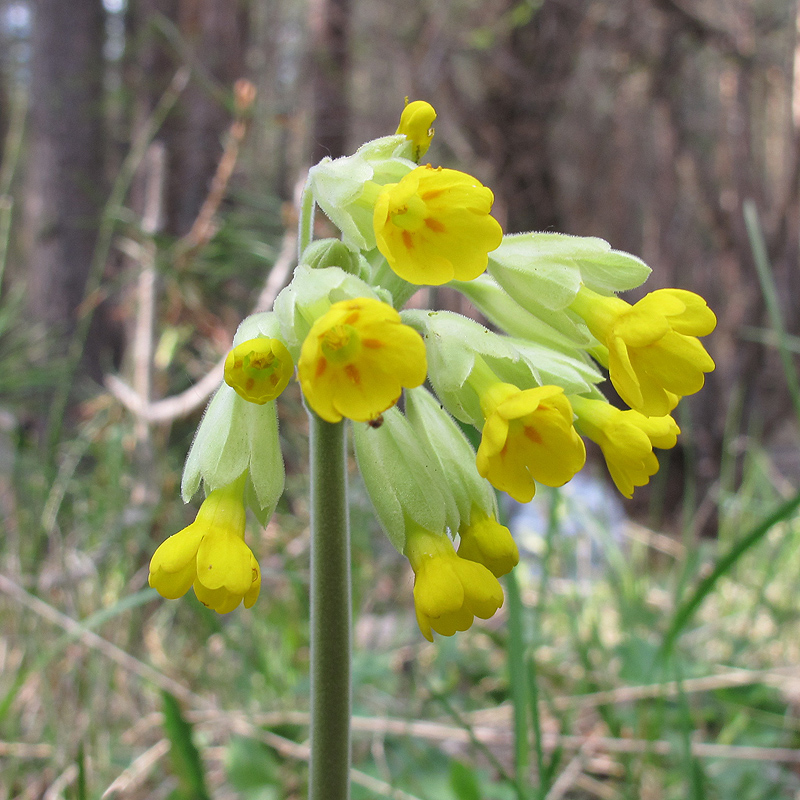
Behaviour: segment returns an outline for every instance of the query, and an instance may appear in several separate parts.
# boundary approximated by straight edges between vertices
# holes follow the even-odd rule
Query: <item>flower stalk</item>
[[[311,615],[310,650],[311,708],[309,786],[309,800],[349,800],[351,687],[351,587],[349,526],[347,506],[346,431],[344,422],[328,423],[309,409],[310,437],[311,522]]]

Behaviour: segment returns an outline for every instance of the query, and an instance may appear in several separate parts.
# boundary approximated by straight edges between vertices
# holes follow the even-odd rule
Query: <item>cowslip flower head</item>
[[[246,401],[261,405],[277,398],[286,387],[294,371],[294,363],[286,347],[279,339],[263,338],[255,338],[242,343],[232,349],[226,359],[224,370],[224,381],[230,386]]]
[[[627,498],[631,498],[635,487],[646,485],[659,468],[659,462],[652,448],[670,449],[675,446],[680,429],[671,416],[647,417],[635,410],[621,410],[602,400],[577,397],[571,400],[578,419],[576,424],[580,432],[600,446],[611,476],[618,490]]]
[[[489,516],[478,509],[474,509],[469,524],[463,525],[459,528],[460,544],[457,552],[459,557],[484,565],[498,578],[509,573],[519,563],[519,552],[508,528],[500,524],[494,516]]]
[[[433,123],[437,115],[433,107],[425,101],[414,101],[409,103],[406,97],[406,105],[402,113],[396,133],[404,135],[414,144],[414,160],[418,162],[421,157],[427,152],[434,134]]]
[[[407,535],[405,553],[415,574],[414,599],[417,621],[422,633],[429,641],[433,641],[432,630],[447,637],[471,627],[475,617],[488,619],[501,607],[504,601],[502,589],[496,577],[482,564],[459,557],[450,539],[444,534],[436,534],[416,527]]]
[[[497,382],[480,394],[480,400],[485,419],[476,459],[478,472],[498,489],[506,492],[518,502],[527,503],[534,497],[536,481],[548,486],[560,486],[569,481],[585,464],[585,446],[573,426],[573,412],[562,388],[551,385],[522,390],[513,385]]]
[[[502,227],[490,214],[494,198],[493,193],[475,178],[463,172],[426,165],[412,170],[397,183],[384,185],[374,206],[373,223],[377,247],[397,275],[412,284],[440,285],[454,279],[471,281],[486,269],[489,253],[498,247],[502,240]]]
[[[622,399],[632,408],[648,416],[664,416],[670,413],[682,396],[696,393],[704,386],[704,374],[713,370],[716,364],[696,337],[708,335],[716,327],[716,318],[703,298],[689,291],[677,289],[662,289],[649,293],[633,306],[616,297],[605,297],[582,286],[570,308],[585,320],[591,332],[608,350],[607,365],[612,383]]]
[[[203,503],[194,522],[186,528],[168,538],[155,552],[150,562],[149,584],[168,600],[182,597],[192,586],[201,603],[221,614],[229,613],[243,601],[246,608],[251,608],[260,593],[261,577],[257,561],[244,541],[245,523],[245,510],[242,500],[244,481],[243,477],[227,487],[212,491]]]
[[[374,419],[396,403],[404,387],[411,388],[424,383],[427,368],[424,344],[420,334],[402,323],[399,313],[387,304],[370,298],[356,298],[335,303],[313,325],[302,346],[298,367],[298,376],[305,398],[313,410],[324,420],[334,423],[345,417],[363,422]]]

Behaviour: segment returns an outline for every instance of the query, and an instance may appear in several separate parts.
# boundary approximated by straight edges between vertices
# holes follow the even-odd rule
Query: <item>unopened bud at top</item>
[[[428,149],[434,134],[433,123],[437,115],[433,107],[425,101],[414,101],[409,103],[406,97],[406,105],[402,113],[396,133],[405,135],[414,145],[414,160],[418,162]]]

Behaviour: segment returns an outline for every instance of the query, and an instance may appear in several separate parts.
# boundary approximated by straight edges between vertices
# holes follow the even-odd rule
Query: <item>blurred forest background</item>
[[[296,190],[310,164],[395,130],[404,97],[429,100],[439,112],[431,160],[473,173],[496,192],[495,213],[507,231],[542,230],[600,236],[655,268],[646,290],[673,285],[703,294],[720,319],[707,345],[718,366],[702,392],[680,404],[682,440],[649,488],[637,491],[620,538],[586,506],[552,491],[518,583],[508,584],[508,618],[430,647],[414,631],[409,577],[379,537],[358,486],[353,512],[356,602],[356,797],[438,798],[800,798],[797,572],[800,392],[793,355],[800,351],[800,6],[796,0],[307,0],[0,0],[0,548],[0,798],[302,798],[307,655],[304,417],[296,387],[280,409],[288,472],[287,493],[268,529],[251,532],[266,584],[254,613],[219,620],[192,600],[163,604],[146,587],[148,557],[160,541],[193,518],[177,499],[182,459],[238,323],[255,308],[267,308],[293,267]],[[559,535],[565,517],[604,552],[601,570],[574,571],[578,539]],[[439,289],[433,301],[466,312],[458,299]]]

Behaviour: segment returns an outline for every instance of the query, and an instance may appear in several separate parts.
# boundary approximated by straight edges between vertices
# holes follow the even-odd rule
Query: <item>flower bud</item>
[[[340,240],[327,238],[311,242],[304,251],[300,259],[301,263],[313,269],[323,269],[329,267],[337,267],[349,274],[354,275],[362,279],[368,279],[370,272],[369,265],[360,253],[353,250]]]
[[[425,101],[414,101],[409,103],[406,97],[406,105],[402,113],[396,133],[405,135],[414,144],[414,161],[418,162],[427,151],[434,135],[433,123],[437,116],[434,108]]]
[[[225,382],[235,390],[243,399],[260,405],[277,398],[284,390],[294,372],[294,363],[286,347],[279,339],[269,338],[255,338],[242,343],[232,349],[226,360],[224,370]]]

